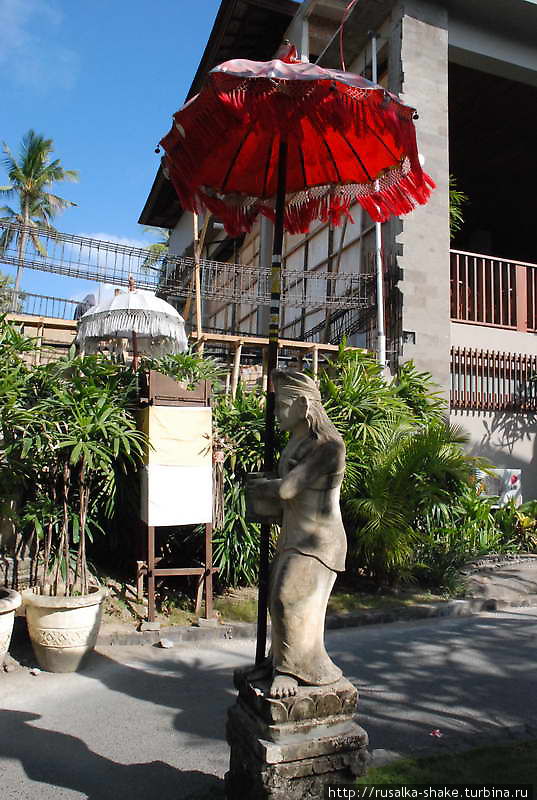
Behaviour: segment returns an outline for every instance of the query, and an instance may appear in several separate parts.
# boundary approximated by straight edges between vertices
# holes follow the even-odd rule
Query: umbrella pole
[[[285,205],[287,162],[287,140],[282,138],[279,146],[277,186],[272,260],[271,265],[271,293],[268,356],[268,380],[265,421],[264,472],[272,472],[274,468],[275,454],[275,396],[271,378],[272,370],[277,367],[280,312],[281,274]],[[257,635],[256,656],[256,665],[265,660],[266,646],[269,575],[269,559],[270,525],[261,524]]]

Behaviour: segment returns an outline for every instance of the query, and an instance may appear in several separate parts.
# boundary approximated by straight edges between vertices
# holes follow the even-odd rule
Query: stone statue
[[[260,473],[250,476],[247,485],[248,505],[264,519],[281,517],[281,529],[271,573],[269,603],[272,628],[272,646],[267,661],[245,674],[249,682],[269,678],[269,697],[286,698],[296,694],[298,685],[323,686],[337,682],[343,674],[326,653],[324,642],[324,626],[327,604],[337,573],[345,569],[346,536],[341,517],[339,500],[345,465],[345,447],[342,438],[324,411],[319,390],[312,379],[300,372],[275,370],[272,375],[276,398],[275,412],[280,427],[292,435],[280,459],[278,477]]]

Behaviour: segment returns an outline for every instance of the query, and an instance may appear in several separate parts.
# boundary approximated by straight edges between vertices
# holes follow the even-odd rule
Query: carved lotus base
[[[44,669],[51,672],[72,672],[79,669],[84,659],[95,646],[102,616],[102,601],[106,594],[105,590],[94,587],[88,595],[69,597],[56,597],[37,595],[32,589],[23,592],[29,634],[38,663]]]
[[[321,798],[326,784],[352,783],[356,777],[365,774],[369,757],[367,750],[368,734],[356,723],[355,714],[358,695],[356,689],[344,678],[332,685],[323,687],[299,687],[296,697],[274,700],[267,697],[265,685],[250,685],[238,671],[234,677],[240,693],[237,701],[228,713],[227,738],[231,748],[230,769],[226,776],[227,800],[300,800],[305,797]]]

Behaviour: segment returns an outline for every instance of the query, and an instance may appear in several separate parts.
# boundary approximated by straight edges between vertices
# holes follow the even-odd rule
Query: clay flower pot
[[[5,656],[8,650],[11,638],[16,610],[21,604],[22,600],[21,595],[17,591],[4,587],[0,587],[0,666],[3,664]]]
[[[106,590],[98,587],[92,587],[87,595],[73,596],[69,597],[42,595],[38,594],[32,589],[24,590],[23,596],[29,633],[35,655],[40,666],[45,670],[52,672],[72,672],[77,670],[85,657],[95,646],[102,616],[102,602],[106,595]]]

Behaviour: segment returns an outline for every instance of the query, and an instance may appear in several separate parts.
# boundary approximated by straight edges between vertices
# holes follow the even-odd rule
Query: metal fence
[[[77,307],[80,305],[79,301],[25,292],[21,292],[16,299],[14,290],[4,290],[3,296],[0,306],[0,310],[4,312],[12,312],[31,316],[44,317],[68,320],[74,320]]]
[[[532,355],[470,348],[452,347],[451,352],[451,374],[450,403],[452,409],[481,410],[500,410],[526,412],[533,412],[537,410],[537,355]]]

